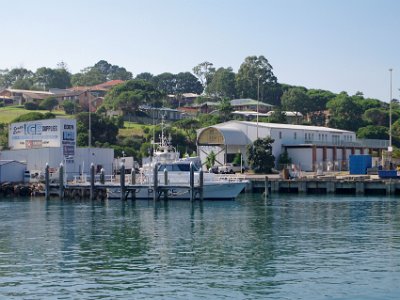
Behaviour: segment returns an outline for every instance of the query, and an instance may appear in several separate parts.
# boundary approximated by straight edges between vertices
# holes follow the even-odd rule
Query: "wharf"
[[[261,175],[251,174],[231,174],[221,175],[232,181],[243,180],[247,181],[246,191],[259,192],[263,192],[267,195],[277,193],[327,194],[352,194],[356,195],[377,194],[390,196],[400,194],[400,179],[388,178],[380,178],[376,175],[350,175],[342,173],[332,173],[318,176],[313,173],[307,173],[298,178],[288,179],[284,179],[278,174]],[[135,200],[135,192],[144,188],[150,189],[154,200],[160,200],[163,195],[164,199],[168,199],[168,195],[173,189],[180,188],[185,189],[191,193],[190,200],[203,199],[203,178],[197,186],[192,179],[189,185],[171,185],[159,183],[157,179],[152,182],[157,182],[156,186],[147,184],[145,185],[136,183],[134,173],[129,181],[125,181],[125,175],[121,175],[119,182],[96,182],[93,169],[89,181],[82,183],[73,183],[53,185],[46,183],[46,196],[57,195],[61,198],[87,198],[94,199],[98,198],[102,199],[107,198],[107,189],[120,189],[120,199],[125,200],[129,198]],[[60,182],[64,182],[61,175]],[[169,182],[166,178],[165,182]]]
[[[393,195],[400,194],[400,179],[384,179],[380,178],[376,175],[352,175],[336,173],[332,173],[326,175],[318,176],[310,174],[299,178],[289,179],[283,179],[278,175],[244,175],[243,177],[250,182],[249,190],[256,191],[266,191],[266,187],[269,193],[293,193],[316,194],[348,194],[363,195],[370,194]]]

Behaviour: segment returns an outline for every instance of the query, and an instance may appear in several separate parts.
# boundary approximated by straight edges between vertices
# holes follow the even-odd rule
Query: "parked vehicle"
[[[244,172],[244,168],[241,168],[241,166],[237,164],[229,163],[226,164],[218,167],[218,173],[226,174],[228,173],[233,174],[237,172]]]
[[[209,169],[209,173],[212,173],[217,174],[218,172],[218,166],[213,166]]]

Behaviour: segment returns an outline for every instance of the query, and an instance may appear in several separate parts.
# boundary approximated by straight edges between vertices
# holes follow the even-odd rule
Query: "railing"
[[[374,148],[386,149],[389,145],[389,141],[387,140],[371,139],[356,139],[358,140],[352,142],[340,141],[335,142],[329,141],[323,141],[307,140],[303,143],[307,144],[319,146],[326,146],[333,147],[331,146],[348,147]],[[283,144],[286,146],[295,145],[298,145],[298,142],[288,142]]]

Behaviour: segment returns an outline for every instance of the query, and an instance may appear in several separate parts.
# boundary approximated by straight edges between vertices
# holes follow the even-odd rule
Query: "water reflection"
[[[392,198],[358,197],[322,197],[274,196],[266,200],[260,195],[244,195],[235,201],[209,202],[160,201],[69,201],[34,199],[1,199],[0,205],[0,295],[6,298],[20,298],[41,299],[50,297],[72,299],[80,298],[95,299],[103,298],[172,299],[231,299],[299,298],[306,299],[337,298],[350,299],[365,296],[376,298],[394,299],[400,291],[397,282],[400,278],[400,222],[398,201]]]

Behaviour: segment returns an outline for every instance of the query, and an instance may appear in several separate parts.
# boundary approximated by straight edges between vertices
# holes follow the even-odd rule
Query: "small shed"
[[[24,173],[26,170],[26,164],[18,161],[12,160],[0,160],[0,183],[7,182],[23,182],[24,178]]]

